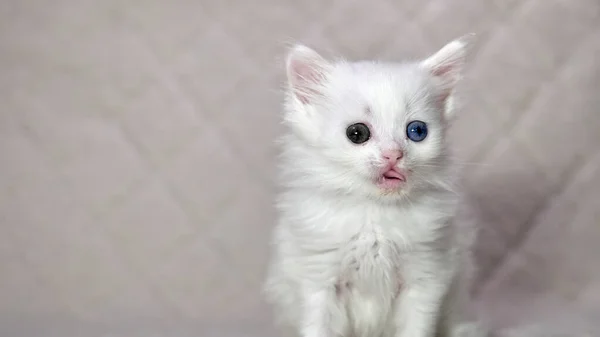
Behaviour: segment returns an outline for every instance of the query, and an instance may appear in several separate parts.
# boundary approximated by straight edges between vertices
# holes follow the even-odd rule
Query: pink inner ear
[[[291,74],[291,78],[290,78],[292,87],[298,99],[304,104],[308,104],[313,97],[320,94],[318,88],[325,78],[323,70],[320,66],[315,63],[310,63],[310,61],[304,60],[291,60],[289,65]]]
[[[434,76],[438,76],[443,77],[449,73],[453,70],[454,66],[453,64],[446,64],[434,68],[432,71],[432,73]]]
[[[436,103],[443,107],[451,93],[457,81],[458,77],[457,68],[460,65],[450,62],[449,63],[441,64],[436,66],[431,69],[431,74],[441,80],[441,91],[436,98]]]
[[[441,109],[445,109],[447,100],[450,95],[451,91],[451,89],[447,90],[443,90],[440,94],[435,97],[435,104]]]
[[[455,78],[454,70],[455,65],[451,64],[444,64],[431,69],[431,74],[441,80],[440,92],[436,95],[435,100],[435,104],[439,106],[441,109],[445,109],[446,102],[452,91],[454,86]]]

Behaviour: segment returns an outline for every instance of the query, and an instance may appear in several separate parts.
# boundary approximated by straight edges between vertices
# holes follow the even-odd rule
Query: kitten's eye
[[[356,123],[348,127],[346,131],[346,135],[349,140],[355,144],[360,144],[364,143],[369,140],[371,136],[369,128],[363,123]]]
[[[407,128],[406,133],[408,138],[414,142],[419,142],[423,140],[427,137],[428,130],[427,129],[427,124],[424,122],[417,120],[410,122],[407,126]]]

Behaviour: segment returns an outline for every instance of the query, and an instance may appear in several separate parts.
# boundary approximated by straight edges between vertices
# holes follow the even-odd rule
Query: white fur
[[[298,46],[290,52],[287,62],[288,87],[284,121],[289,131],[283,139],[281,186],[285,189],[278,199],[280,218],[274,233],[273,254],[265,290],[281,321],[301,337],[420,337],[449,336],[465,327],[456,327],[457,315],[465,299],[470,266],[468,250],[473,232],[468,226],[454,221],[458,200],[445,137],[451,112],[447,104],[461,73],[465,52],[465,39],[452,42],[431,57],[421,62],[395,64],[371,62],[327,61],[308,47]],[[399,190],[384,192],[373,182],[382,163],[381,151],[394,146],[403,149],[404,156],[397,166],[408,172],[406,184]],[[372,132],[371,140],[357,146],[346,138],[345,129],[356,122],[368,123]],[[418,143],[407,140],[406,123],[416,119],[427,122],[429,130],[427,138]]]

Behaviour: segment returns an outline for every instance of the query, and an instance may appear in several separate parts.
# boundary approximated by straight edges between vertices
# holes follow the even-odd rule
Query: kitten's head
[[[453,90],[461,75],[466,53],[467,37],[450,42],[435,54],[419,62],[397,64],[369,62],[328,61],[306,46],[296,46],[290,52],[287,59],[288,94],[284,122],[293,130],[287,146],[287,171],[295,174],[283,179],[291,179],[288,184],[300,186],[311,186],[343,193],[359,193],[386,198],[400,198],[420,189],[443,184],[446,165],[446,129],[452,113],[451,104]]]

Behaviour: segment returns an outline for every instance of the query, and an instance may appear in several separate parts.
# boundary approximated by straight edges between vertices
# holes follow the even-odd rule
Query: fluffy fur
[[[478,327],[467,325],[457,326],[466,295],[470,265],[468,250],[474,231],[465,224],[455,221],[458,201],[446,139],[446,131],[453,114],[452,103],[455,84],[459,81],[465,58],[467,39],[462,38],[451,42],[424,61],[400,63],[329,61],[307,47],[297,46],[290,51],[287,60],[288,88],[283,120],[288,130],[283,142],[281,185],[283,189],[278,204],[280,218],[273,237],[273,254],[265,289],[268,300],[272,303],[280,320],[300,337],[421,337],[474,335]],[[401,159],[393,165],[406,177],[399,188],[386,189],[377,184],[387,160],[381,154],[388,150],[401,151]],[[346,137],[346,128],[354,123],[365,123],[371,131],[371,138],[364,144],[354,144]],[[414,142],[407,138],[406,125],[413,120],[427,122],[428,134],[424,141]]]

